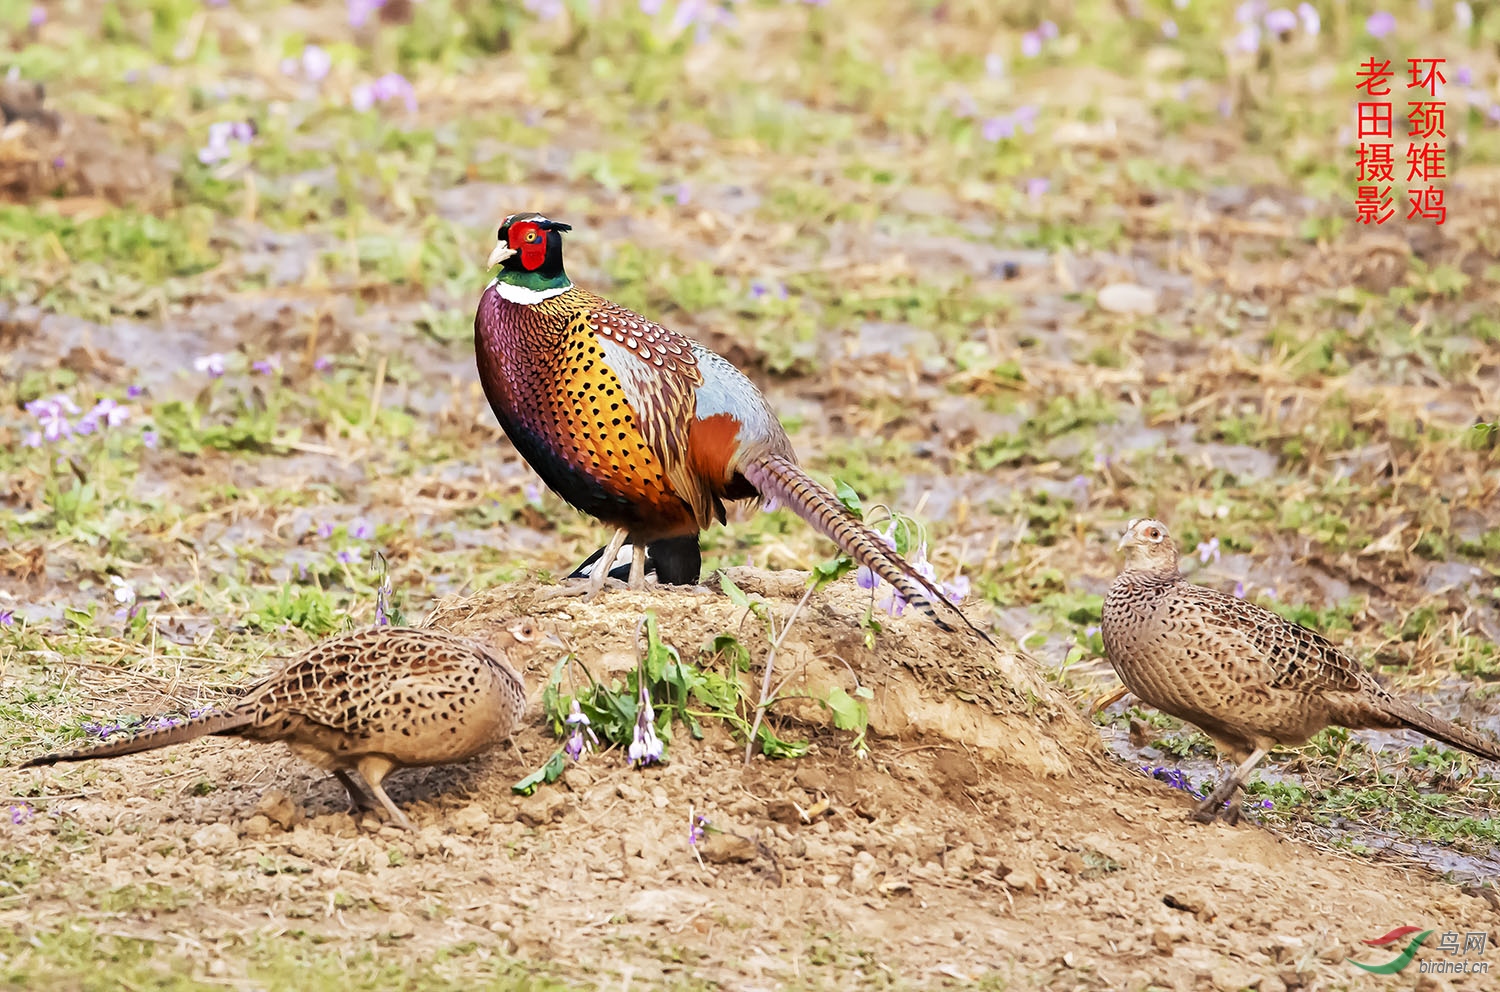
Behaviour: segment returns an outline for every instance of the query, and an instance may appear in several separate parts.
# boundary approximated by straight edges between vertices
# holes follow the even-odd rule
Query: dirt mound
[[[637,625],[647,609],[684,660],[702,660],[701,643],[728,630],[749,650],[756,679],[767,647],[763,626],[719,591],[613,590],[589,604],[519,583],[438,604],[428,624],[500,642],[527,676],[533,715],[511,743],[463,766],[395,773],[387,788],[420,828],[413,834],[343,812],[342,787],[272,748],[211,740],[74,769],[0,772],[0,789],[32,796],[36,815],[15,815],[7,836],[12,862],[53,865],[44,877],[13,875],[26,904],[0,907],[0,925],[24,932],[39,919],[76,918],[154,942],[189,931],[214,982],[246,980],[234,949],[248,940],[357,940],[379,945],[386,964],[415,970],[446,953],[495,955],[593,984],[674,988],[695,980],[724,988],[914,986],[981,981],[983,987],[1122,990],[1390,988],[1347,962],[1390,959],[1359,943],[1407,923],[1494,936],[1500,919],[1489,903],[1427,878],[1286,840],[1258,827],[1192,826],[1187,798],[1104,757],[1095,732],[1040,679],[1024,657],[935,629],[922,616],[892,619],[869,650],[858,627],[869,597],[846,585],[815,595],[782,644],[779,669],[815,698],[834,685],[871,687],[869,757],[853,756],[847,731],[826,730],[819,705],[781,706],[776,717],[813,741],[804,759],[743,763],[741,744],[713,720],[699,742],[677,733],[665,764],[632,770],[618,750],[593,754],[526,798],[509,789],[558,747],[538,705],[547,676],[570,649],[604,680],[637,664]],[[802,590],[803,574],[731,569],[733,580],[784,618]],[[1421,976],[1422,988],[1479,988],[1465,980]]]
[[[967,631],[944,632],[918,613],[892,618],[878,611],[883,628],[873,648],[866,645],[860,619],[870,606],[871,594],[846,581],[815,594],[782,641],[776,660],[777,680],[790,676],[788,692],[807,698],[778,706],[776,713],[804,724],[831,726],[830,713],[816,702],[835,688],[869,687],[870,732],[903,741],[931,738],[955,743],[996,761],[1045,777],[1078,775],[1082,764],[1098,767],[1099,738],[1039,676],[1034,664],[1011,649],[993,647]],[[575,651],[595,673],[618,673],[635,667],[639,654],[639,622],[647,610],[655,613],[663,637],[684,659],[697,657],[720,633],[734,633],[753,658],[751,671],[742,676],[746,695],[753,699],[770,643],[765,625],[718,591],[652,587],[640,592],[614,590],[590,603],[576,598],[546,598],[549,590],[514,583],[470,597],[441,600],[425,623],[482,639],[497,638],[512,644],[508,651],[535,691],[565,650]],[[731,580],[748,594],[762,597],[783,622],[805,588],[806,573],[738,567],[726,570]],[[536,626],[526,643],[516,643],[513,628],[522,619]]]

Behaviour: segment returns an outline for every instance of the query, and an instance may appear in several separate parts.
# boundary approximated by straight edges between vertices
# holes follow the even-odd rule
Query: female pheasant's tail
[[[1452,747],[1460,749],[1489,760],[1500,761],[1500,743],[1487,736],[1433,715],[1401,699],[1388,697],[1382,700],[1389,715],[1404,725]]]
[[[128,755],[185,742],[204,736],[229,732],[254,722],[255,717],[249,714],[230,711],[209,713],[177,723],[148,730],[117,741],[107,742],[71,751],[43,755],[21,763],[18,767],[23,768]]]
[[[941,603],[988,643],[993,643],[987,634],[975,625],[949,601],[937,586],[886,545],[879,535],[848,511],[834,495],[812,478],[792,460],[782,455],[766,453],[741,466],[739,471],[764,498],[773,498],[790,508],[862,566],[867,567],[889,584],[910,604],[918,608],[944,630],[954,629],[938,615],[934,604]]]

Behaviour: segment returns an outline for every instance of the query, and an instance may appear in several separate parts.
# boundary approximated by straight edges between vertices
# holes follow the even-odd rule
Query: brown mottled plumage
[[[513,732],[524,713],[526,698],[522,679],[503,656],[475,642],[436,630],[382,625],[323,640],[291,660],[284,668],[253,686],[228,708],[126,739],[69,752],[41,756],[22,763],[26,767],[133,754],[216,734],[263,742],[285,741],[297,755],[335,774],[359,808],[373,808],[349,772],[357,770],[394,822],[409,830],[411,823],[385,793],[381,782],[392,769],[460,762],[483,752]]]
[[[1194,810],[1193,819],[1209,823],[1227,800],[1233,800],[1225,819],[1238,819],[1238,788],[1266,753],[1276,745],[1299,746],[1330,724],[1357,729],[1415,729],[1444,743],[1492,760],[1500,760],[1500,742],[1432,715],[1390,694],[1354,659],[1319,634],[1252,603],[1185,581],[1178,570],[1178,551],[1165,525],[1155,519],[1131,520],[1119,545],[1127,554],[1125,568],[1111,586],[1103,607],[1101,632],[1108,657],[1126,687],[1144,702],[1201,728],[1239,766]]]
[[[481,297],[475,317],[476,364],[488,400],[508,438],[549,487],[569,503],[616,529],[612,540],[593,569],[586,590],[590,596],[600,591],[625,541],[632,543],[631,586],[642,586],[649,544],[661,576],[696,581],[700,565],[695,535],[726,516],[725,501],[773,499],[792,509],[945,629],[933,606],[940,601],[962,618],[933,583],[892,550],[801,468],[787,435],[759,389],[727,360],[680,334],[571,284],[562,265],[562,233],[571,228],[533,212],[505,218],[489,263],[501,269]]]

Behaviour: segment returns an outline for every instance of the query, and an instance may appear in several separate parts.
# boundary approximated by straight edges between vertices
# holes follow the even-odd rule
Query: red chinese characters
[[[1394,152],[1396,129],[1392,85],[1396,73],[1390,61],[1369,57],[1356,68],[1356,115],[1358,147],[1355,205],[1357,221],[1363,224],[1383,224],[1395,216],[1395,183],[1406,183],[1407,220],[1418,218],[1442,225],[1447,219],[1441,180],[1447,179],[1445,101],[1440,98],[1440,88],[1446,81],[1443,58],[1409,58],[1406,112],[1406,146],[1404,178]]]

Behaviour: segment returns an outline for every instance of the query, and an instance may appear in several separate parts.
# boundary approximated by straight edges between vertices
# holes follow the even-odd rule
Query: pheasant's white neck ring
[[[571,283],[539,290],[527,288],[497,279],[492,280],[490,285],[495,288],[499,296],[508,302],[520,305],[533,305],[561,294],[572,288]]]

